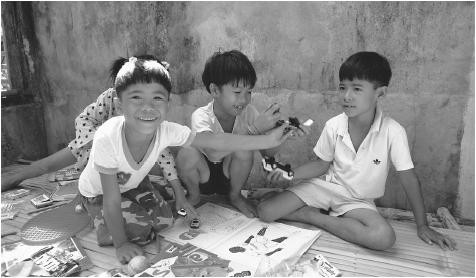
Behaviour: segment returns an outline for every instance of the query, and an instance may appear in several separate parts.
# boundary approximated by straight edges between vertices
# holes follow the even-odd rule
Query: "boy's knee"
[[[370,247],[371,248],[377,250],[385,250],[391,248],[394,244],[396,240],[396,236],[394,231],[392,227],[388,225],[383,226],[383,225],[371,231],[371,236],[374,240],[375,239]]]
[[[257,205],[257,212],[259,219],[265,222],[272,222],[276,220],[278,220],[277,219],[274,214],[273,211],[274,210],[269,202],[264,201]]]
[[[199,159],[199,155],[198,150],[197,150],[193,148],[181,148],[178,153],[176,159],[176,164],[179,170],[188,170],[194,168],[198,163]]]
[[[237,152],[233,152],[232,157],[235,159],[237,159],[245,161],[252,161],[253,159],[253,151],[235,151]]]

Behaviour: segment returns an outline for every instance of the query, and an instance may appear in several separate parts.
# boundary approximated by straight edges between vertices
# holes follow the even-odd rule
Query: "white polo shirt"
[[[195,133],[208,132],[215,134],[225,133],[213,110],[214,100],[204,106],[196,109],[191,116],[191,128]],[[250,104],[248,104],[240,114],[236,116],[235,122],[232,130],[232,134],[248,135],[248,126],[254,123],[259,114],[255,107]],[[208,149],[198,148],[211,162],[219,162],[223,160],[223,158],[233,152],[227,151],[216,151],[212,149]]]
[[[357,152],[354,149],[348,130],[348,119],[347,114],[343,113],[328,120],[316,145],[313,150],[315,154],[323,160],[333,162],[325,176],[326,181],[342,185],[348,189],[352,195],[358,198],[369,199],[374,199],[383,196],[385,189],[385,185],[391,161],[397,171],[401,171],[410,169],[414,167],[411,157],[405,130],[399,123],[389,117],[384,117],[382,111],[377,107],[376,115],[373,123],[367,135],[361,144]]]

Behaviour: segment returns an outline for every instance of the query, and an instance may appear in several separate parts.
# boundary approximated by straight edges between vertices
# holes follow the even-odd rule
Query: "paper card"
[[[142,272],[135,275],[134,277],[175,277],[175,276],[171,270],[171,266],[173,265],[177,258],[177,255],[176,257],[172,257],[170,258],[164,259],[154,264],[150,267]]]

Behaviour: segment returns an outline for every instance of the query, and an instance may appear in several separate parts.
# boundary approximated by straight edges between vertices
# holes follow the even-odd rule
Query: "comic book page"
[[[279,223],[267,223],[260,221],[254,221],[225,242],[213,248],[212,251],[222,258],[242,263],[241,264],[250,266],[256,271],[261,271],[265,272],[274,268],[280,263],[284,261],[290,262],[294,259],[297,261],[300,257],[314,242],[320,234],[320,231],[303,229],[292,226]]]
[[[181,245],[176,243],[169,243],[158,255],[151,260],[152,266],[135,276],[144,277],[150,277],[154,276],[165,277],[209,277],[214,276],[227,277],[242,277],[254,275],[254,272],[250,270],[248,266],[222,259],[213,253],[190,244]]]
[[[254,273],[259,270],[264,273],[285,260],[298,259],[313,243],[320,236],[320,230],[308,230],[280,223],[266,223],[255,218],[251,219],[238,212],[212,203],[207,203],[197,209],[200,216],[201,226],[197,229],[192,229],[186,226],[181,219],[169,229],[160,233],[168,240],[182,244],[189,243],[207,250],[232,263],[240,266],[244,266],[246,273]]]
[[[89,269],[93,265],[87,256],[79,242],[73,238],[69,238],[54,244],[35,246],[26,245],[20,242],[2,246],[2,273],[4,272],[11,276],[69,276],[83,270]]]
[[[197,211],[200,216],[200,227],[197,229],[193,229],[186,225],[183,218],[177,220],[173,226],[166,230],[160,232],[159,234],[166,238],[167,240],[178,243],[183,244],[189,243],[208,250],[214,245],[219,244],[241,229],[245,226],[250,224],[253,219],[248,218],[239,212],[211,203],[206,203],[197,209]]]

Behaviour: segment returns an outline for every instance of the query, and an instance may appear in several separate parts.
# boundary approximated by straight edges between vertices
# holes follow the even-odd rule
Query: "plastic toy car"
[[[194,229],[198,229],[200,226],[200,220],[196,218],[194,218],[190,223],[190,228]]]
[[[181,208],[181,209],[177,211],[177,214],[184,217],[188,214],[187,213],[185,209]]]
[[[288,164],[283,165],[276,161],[274,157],[266,157],[262,159],[263,168],[267,171],[269,172],[276,171],[280,171],[285,179],[290,180],[293,178],[294,174],[295,173],[291,170],[291,166],[292,165]]]

